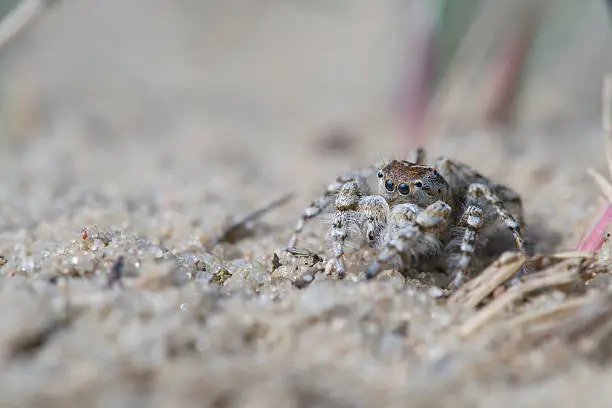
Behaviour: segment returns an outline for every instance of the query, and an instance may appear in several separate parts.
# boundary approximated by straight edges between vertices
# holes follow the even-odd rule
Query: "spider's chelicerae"
[[[335,269],[340,279],[345,275],[345,244],[355,230],[371,246],[379,249],[377,258],[366,270],[366,278],[373,278],[389,263],[398,260],[402,269],[413,268],[425,261],[438,262],[452,277],[451,286],[456,289],[471,272],[475,252],[484,232],[491,229],[493,222],[500,219],[510,231],[519,250],[524,252],[524,241],[522,235],[522,204],[519,195],[509,188],[492,181],[465,164],[458,163],[443,157],[438,158],[434,166],[425,165],[425,152],[420,149],[413,153],[411,160],[392,160],[376,168],[372,168],[338,177],[336,182],[329,185],[325,193],[305,210],[289,243],[289,247],[296,247],[299,236],[307,221],[319,215],[330,206],[334,205],[335,211],[331,225],[333,256],[328,262],[326,270],[330,272]],[[378,179],[378,193],[372,193],[367,179],[375,171]],[[507,209],[513,209],[514,215]]]

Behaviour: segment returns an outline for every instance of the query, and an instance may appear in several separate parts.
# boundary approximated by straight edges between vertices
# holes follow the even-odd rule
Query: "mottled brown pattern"
[[[396,186],[402,183],[408,184],[411,191],[414,191],[414,185],[418,182],[422,183],[421,188],[426,191],[431,191],[434,193],[439,193],[443,190],[448,188],[448,184],[444,178],[439,174],[435,168],[428,166],[415,164],[408,161],[402,161],[394,160],[381,169],[382,177],[383,182],[387,180],[393,181]]]

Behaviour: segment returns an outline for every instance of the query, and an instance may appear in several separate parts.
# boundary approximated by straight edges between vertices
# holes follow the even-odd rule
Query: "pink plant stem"
[[[489,122],[508,122],[511,111],[518,88],[521,73],[523,69],[537,31],[537,26],[534,22],[528,21],[514,31],[507,40],[502,53],[497,62],[497,66],[494,71],[495,79],[494,78],[492,100],[487,110],[487,117]]]
[[[583,237],[577,248],[580,251],[594,252],[600,249],[605,239],[605,230],[612,220],[612,204],[609,203],[604,206],[593,224]]]

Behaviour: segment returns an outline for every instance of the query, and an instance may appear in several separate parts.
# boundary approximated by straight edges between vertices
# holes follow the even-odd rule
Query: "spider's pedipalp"
[[[366,269],[366,279],[373,279],[393,257],[402,253],[407,254],[412,258],[416,258],[421,255],[428,255],[441,251],[441,246],[436,228],[444,226],[452,209],[445,202],[438,201],[423,209],[416,207],[412,204],[400,204],[393,207],[390,217],[390,223],[385,246],[375,261]]]
[[[451,211],[451,207],[443,201],[437,201],[429,206],[416,217],[416,223],[425,228],[432,228],[438,226],[450,215]]]

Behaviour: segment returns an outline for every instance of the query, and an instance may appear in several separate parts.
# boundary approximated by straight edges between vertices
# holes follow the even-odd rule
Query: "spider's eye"
[[[402,183],[398,185],[398,190],[400,194],[405,195],[409,194],[410,193],[410,189],[408,185],[404,183]]]
[[[390,191],[390,192],[394,191],[395,187],[394,183],[390,180],[388,180],[385,182],[385,186],[386,190]]]
[[[422,183],[421,181],[417,181],[414,183],[415,187],[420,188],[424,185]]]
[[[377,178],[382,178],[383,176],[383,175],[382,171],[378,171],[377,176],[379,177]]]

